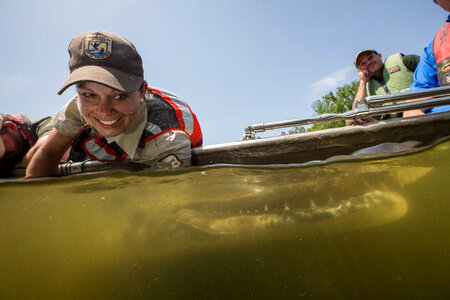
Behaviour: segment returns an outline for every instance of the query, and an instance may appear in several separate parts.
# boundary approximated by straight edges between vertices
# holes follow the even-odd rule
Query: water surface
[[[390,158],[329,163],[325,165],[257,167],[221,166],[169,172],[115,172],[27,182],[2,182],[0,186],[0,299],[270,299],[318,299],[440,298],[450,295],[450,207],[449,203],[450,141],[423,152]]]

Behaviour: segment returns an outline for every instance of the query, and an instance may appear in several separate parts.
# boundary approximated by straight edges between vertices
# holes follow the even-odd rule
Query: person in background
[[[414,73],[413,82],[410,87],[410,91],[414,91],[442,86],[450,86],[450,38],[447,36],[450,32],[450,14],[444,24],[439,30],[432,40],[427,44],[420,58],[420,61],[417,68]],[[409,116],[446,111],[450,110],[450,105],[437,107],[423,110],[416,110],[405,112],[405,116]],[[434,0],[440,7],[449,12],[450,12],[450,0]]]
[[[372,49],[368,49],[357,52],[353,63],[358,70],[359,82],[359,87],[352,108],[356,108],[358,99],[373,95],[383,95],[392,94],[409,91],[409,87],[413,81],[413,74],[419,62],[419,56],[415,55],[405,55],[398,53],[389,56],[384,62],[381,54]],[[387,115],[369,117],[364,119],[347,121],[347,125],[366,123],[394,117],[401,117],[401,114],[391,114]]]
[[[24,115],[12,114],[0,114],[0,177],[6,177],[10,176],[13,169],[18,168],[26,168],[31,158],[37,150],[43,143],[50,133],[53,128],[51,121],[51,117],[47,117],[37,121],[30,121],[28,117]]]
[[[178,97],[170,92],[148,86],[145,80],[141,57],[131,42],[113,33],[97,30],[81,34],[74,38],[69,45],[70,58],[69,63],[70,75],[58,94],[62,94],[70,85],[76,85],[77,95],[64,106],[53,118],[54,128],[46,141],[33,157],[26,171],[26,177],[54,176],[58,174],[57,167],[63,153],[71,146],[77,152],[82,152],[85,158],[102,161],[114,161],[129,160],[145,163],[154,168],[176,168],[190,165],[191,157],[191,147],[199,147],[202,143],[202,133],[196,117],[188,105]]]

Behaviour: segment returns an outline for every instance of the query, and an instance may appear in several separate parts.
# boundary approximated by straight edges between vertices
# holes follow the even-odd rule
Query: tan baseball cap
[[[79,35],[73,39],[69,45],[68,49],[70,56],[69,64],[70,74],[63,86],[58,93],[60,95],[71,85],[84,81],[90,81],[102,84],[123,92],[134,92],[138,90],[144,80],[144,75],[142,63],[142,59],[132,43],[116,34],[104,31],[97,30],[87,32]]]
[[[359,59],[361,55],[368,53],[373,53],[377,54],[377,51],[376,51],[372,49],[364,49],[366,50],[362,50],[357,53],[354,60],[354,64],[357,69],[359,64]]]

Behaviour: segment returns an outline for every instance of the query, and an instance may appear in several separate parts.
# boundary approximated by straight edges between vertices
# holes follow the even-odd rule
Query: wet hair
[[[144,80],[141,85],[139,89],[139,91],[142,91],[144,89],[146,82],[145,80]]]

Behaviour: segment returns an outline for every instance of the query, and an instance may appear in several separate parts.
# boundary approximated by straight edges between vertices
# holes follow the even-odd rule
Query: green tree
[[[305,127],[301,126],[294,126],[296,127],[292,127],[287,133],[283,131],[282,130],[281,135],[286,135],[290,134],[303,133],[307,131]]]
[[[356,95],[359,85],[359,81],[356,80],[342,86],[336,88],[334,92],[332,91],[318,99],[313,102],[312,107],[314,111],[314,116],[330,113],[342,113],[352,109],[352,105]],[[331,128],[341,127],[345,126],[345,121],[337,121],[335,122],[322,123],[314,124],[308,128],[301,126],[292,127],[288,132],[281,132],[281,135],[291,134],[324,129]]]
[[[352,109],[352,105],[356,95],[359,85],[359,81],[352,81],[352,82],[336,88],[334,92],[332,91],[318,99],[312,104],[315,116],[323,114],[332,113],[342,113]],[[314,124],[309,130],[319,130],[328,128],[332,128],[341,127],[345,126],[345,121],[338,121],[334,122]]]

